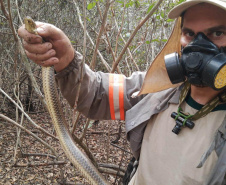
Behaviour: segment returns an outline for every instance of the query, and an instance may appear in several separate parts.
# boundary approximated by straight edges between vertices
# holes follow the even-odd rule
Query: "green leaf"
[[[138,8],[140,7],[140,2],[137,0],[135,2],[135,7]]]
[[[150,44],[151,42],[150,41],[146,41],[146,44]]]
[[[133,5],[134,3],[135,2],[131,1],[130,2],[126,4],[126,8],[127,8]]]
[[[69,41],[73,44],[75,44],[77,42],[75,41]]]
[[[159,39],[154,39],[150,42],[160,42]]]
[[[167,42],[167,39],[163,39],[160,41]]]
[[[168,19],[165,21],[169,22],[173,22],[175,20],[173,19]]]
[[[147,11],[147,15],[151,10],[154,6],[155,4],[156,3],[152,3],[149,7]]]
[[[89,3],[87,7],[88,10],[90,10],[95,7],[96,3],[97,2],[91,2],[93,3]]]
[[[186,0],[181,0],[177,3],[180,4]]]

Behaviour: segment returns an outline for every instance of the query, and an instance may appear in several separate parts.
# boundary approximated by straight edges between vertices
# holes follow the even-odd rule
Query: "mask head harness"
[[[200,32],[197,35],[192,42],[191,42],[185,47],[183,49],[181,53],[181,58],[178,53],[173,53],[165,56],[165,63],[168,74],[170,79],[173,84],[179,83],[184,81],[187,79],[191,84],[201,86],[208,86],[216,90],[220,90],[226,88],[226,53],[223,47],[219,48],[206,37],[205,34]]]

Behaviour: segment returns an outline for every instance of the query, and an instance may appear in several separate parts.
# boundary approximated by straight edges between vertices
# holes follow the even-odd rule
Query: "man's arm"
[[[145,74],[144,72],[137,72],[133,73],[130,77],[126,77],[120,74],[114,74],[99,72],[93,72],[86,64],[83,68],[83,80],[80,89],[79,97],[77,105],[77,109],[81,112],[87,117],[94,119],[119,119],[123,120],[125,116],[125,111],[129,109],[139,101],[144,97],[142,96],[135,98],[131,98],[132,93],[140,90]],[[80,53],[76,52],[75,57],[68,67],[56,74],[57,83],[60,88],[63,95],[67,100],[73,108],[75,101],[75,97],[77,93],[78,85],[81,77],[82,57]]]
[[[54,66],[57,73],[56,78],[57,83],[60,88],[63,95],[72,107],[74,106],[76,96],[79,82],[81,77],[82,55],[77,52],[75,52],[67,36],[59,29],[52,25],[43,23],[37,23],[38,28],[37,29],[39,35],[29,34],[24,28],[24,26],[20,27],[18,31],[20,36],[22,37],[27,56],[37,64],[43,66]],[[88,66],[84,66],[84,77],[81,86],[77,109],[89,118],[96,119],[124,119],[125,115],[125,111],[129,109],[143,97],[141,97],[134,99],[131,98],[132,93],[139,90],[143,81],[144,73],[137,72],[128,78],[122,75],[104,73],[100,72],[93,72]],[[42,44],[42,40],[41,35],[46,42]]]

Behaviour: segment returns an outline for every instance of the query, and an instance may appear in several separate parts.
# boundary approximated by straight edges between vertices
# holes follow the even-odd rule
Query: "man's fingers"
[[[64,35],[62,31],[58,28],[51,24],[49,24],[45,23],[45,24],[38,22],[36,22],[37,28],[37,30],[38,34],[44,38],[46,38],[48,42],[48,39],[53,40],[61,40],[62,37],[63,39],[63,35]]]
[[[21,38],[23,39],[24,43],[24,47],[26,51],[27,56],[33,61],[39,65],[47,67],[48,66],[53,66],[53,64],[56,71],[60,71],[70,64],[69,63],[73,60],[74,56],[74,50],[72,46],[68,37],[58,28],[50,24],[38,22],[36,22],[36,24],[38,35],[32,34],[30,33],[26,30],[24,25],[19,28],[18,32]],[[43,38],[45,42],[43,44],[42,41],[42,37]]]
[[[29,43],[34,43],[32,44],[38,43],[42,43],[42,38],[41,36],[29,33],[25,28],[24,24],[23,26],[22,26],[18,29],[18,33],[21,38],[23,38],[23,40]]]
[[[43,54],[39,54],[31,53],[26,50],[25,51],[28,57],[29,58],[34,61],[44,61],[50,59],[50,58],[55,56],[56,54],[55,50],[52,49]]]
[[[26,50],[31,53],[42,54],[46,53],[48,50],[52,49],[52,44],[49,42],[37,44],[30,44],[25,41],[23,41],[23,43],[25,50]]]
[[[59,63],[59,62],[58,58],[54,57],[50,58],[48,60],[40,61],[34,61],[35,63],[41,66],[46,67],[53,66]]]

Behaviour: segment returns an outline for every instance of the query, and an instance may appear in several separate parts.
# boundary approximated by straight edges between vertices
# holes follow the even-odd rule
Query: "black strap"
[[[130,161],[127,167],[127,169],[124,176],[122,181],[123,183],[123,185],[128,185],[129,183],[136,171],[138,166],[138,159],[137,161],[135,157],[133,157]]]

